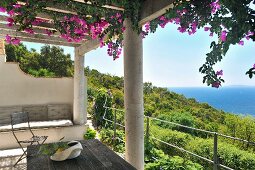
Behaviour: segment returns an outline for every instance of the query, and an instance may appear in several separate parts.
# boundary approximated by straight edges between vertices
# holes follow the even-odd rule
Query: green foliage
[[[95,139],[96,135],[96,130],[94,130],[90,128],[88,128],[86,132],[83,137],[85,138],[83,139]]]
[[[60,142],[56,143],[52,143],[41,145],[39,151],[40,154],[47,155],[51,156],[52,155],[59,149],[64,150],[68,148],[69,147],[67,143],[68,142]]]
[[[105,128],[100,131],[100,140],[104,143],[113,148],[116,152],[123,153],[125,149],[125,143],[122,141],[125,141],[125,132],[122,130],[116,130],[116,136],[114,139],[114,131],[111,129],[110,129]]]
[[[11,45],[7,45],[5,46],[6,50],[7,60],[9,62],[19,62],[19,64],[21,68],[24,72],[32,75],[36,77],[69,77],[73,75],[73,61],[72,63],[71,58],[70,54],[64,54],[64,50],[59,47],[52,46],[52,47],[48,45],[42,47],[40,53],[38,53],[33,49],[30,50],[32,51],[28,51],[26,47],[22,44],[18,46]]]
[[[107,90],[103,89],[99,89],[97,92],[95,99],[94,110],[93,115],[94,113],[94,116],[97,126],[101,126],[106,125],[104,126],[109,126],[111,125],[107,124],[105,120],[103,120],[104,115],[106,119],[113,120],[113,115],[112,110],[104,108],[107,107],[111,107],[112,105],[112,100],[111,96],[107,93]]]

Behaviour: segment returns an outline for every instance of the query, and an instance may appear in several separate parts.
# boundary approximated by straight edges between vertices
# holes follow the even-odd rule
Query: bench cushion
[[[30,125],[32,129],[37,128],[42,128],[57,127],[61,127],[72,126],[73,124],[71,120],[55,120],[51,121],[40,121],[30,122]],[[11,129],[11,125],[7,125],[3,126],[0,126],[0,131],[10,131]],[[15,125],[14,128],[17,129],[24,129],[22,128],[27,127],[27,123],[22,123]]]

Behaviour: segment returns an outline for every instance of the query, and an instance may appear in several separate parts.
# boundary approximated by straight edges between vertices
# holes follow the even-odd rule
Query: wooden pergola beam
[[[74,44],[67,42],[61,42],[48,40],[35,38],[31,37],[17,37],[22,41],[36,43],[46,44],[57,45],[62,46],[75,47],[79,46],[78,44]],[[1,34],[0,35],[0,39],[5,39],[5,36],[7,35]]]
[[[54,25],[52,23],[46,22],[42,22],[37,25],[33,27],[36,27],[34,28],[38,27],[48,29],[52,30],[50,29],[54,29]],[[7,20],[8,16],[0,15],[0,22],[5,22],[3,23],[7,22]]]
[[[82,56],[86,53],[90,51],[94,50],[100,46],[100,41],[97,39],[91,39],[93,40],[88,40],[76,48],[77,52],[79,56]]]
[[[173,4],[174,0],[147,0],[143,2],[141,13],[141,16],[139,24],[141,26],[150,21],[153,20],[166,13],[166,11],[174,7]]]
[[[5,34],[5,35],[9,34],[11,36],[19,37],[36,38],[46,40],[48,40],[62,42],[66,42],[63,38],[51,36],[40,34],[30,34],[23,32],[18,32],[14,30],[6,30],[2,29],[0,33],[1,34]],[[79,43],[78,44],[79,46]]]

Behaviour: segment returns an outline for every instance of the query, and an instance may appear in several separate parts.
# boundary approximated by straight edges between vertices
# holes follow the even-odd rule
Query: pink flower
[[[212,28],[209,27],[204,27],[204,31],[208,31]]]
[[[249,37],[254,35],[254,32],[249,31],[246,36],[245,38],[248,40],[250,39],[251,38]]]
[[[145,27],[145,31],[148,32],[149,32],[150,28],[150,23],[148,22],[143,26]]]
[[[220,38],[222,42],[225,42],[227,38],[227,32],[225,30],[221,32],[221,34]]]
[[[46,28],[45,33],[49,36],[50,36],[54,33],[53,32],[47,29]]]
[[[0,7],[0,12],[6,13],[4,12],[6,12],[6,8],[2,7]]]
[[[240,40],[238,44],[242,46],[244,45],[244,41],[242,40]]]
[[[20,39],[16,38],[13,38],[7,34],[5,38],[6,43],[10,44],[17,45],[20,43]]]
[[[213,31],[212,33],[211,31],[209,36],[213,37]]]
[[[15,13],[15,11],[13,10],[11,10],[7,12],[10,16],[13,16]]]
[[[122,32],[123,32],[127,29],[124,27],[121,28]]]
[[[120,13],[116,13],[116,17],[119,18],[121,17],[121,14]]]
[[[14,23],[14,19],[10,17],[9,17],[5,20],[10,23]]]
[[[253,66],[254,70],[255,68],[255,63]]]
[[[16,45],[20,44],[20,39],[16,38],[15,37],[12,41],[13,46],[14,45]]]
[[[213,82],[212,85],[212,87],[219,88],[220,85],[221,87],[221,82]]]
[[[33,34],[34,34],[34,33],[33,29],[29,28],[27,28],[24,30],[26,33]]]
[[[8,33],[5,38],[5,40],[9,45],[11,43],[11,39],[12,39],[10,35],[9,37]]]
[[[219,10],[221,7],[219,3],[219,0],[215,0],[217,1],[211,3],[212,12],[211,10],[212,14],[215,14],[217,10]]]
[[[177,31],[178,30],[180,30],[178,31],[182,33],[186,32],[186,28],[184,27],[178,27]]]
[[[223,70],[219,70],[221,71],[217,71],[216,74],[218,76],[223,76]]]
[[[19,4],[15,4],[12,6],[16,9],[21,8],[21,5]]]
[[[77,34],[82,34],[83,32],[81,29],[77,28],[75,28],[74,33]]]

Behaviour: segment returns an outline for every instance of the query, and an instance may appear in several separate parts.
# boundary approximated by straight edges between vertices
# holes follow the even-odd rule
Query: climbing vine
[[[35,27],[41,24],[50,23],[53,27],[45,30],[45,34],[52,36],[57,36],[60,32],[59,36],[69,42],[80,42],[87,39],[100,39],[101,47],[107,45],[108,49],[107,53],[115,59],[119,57],[121,52],[124,28],[123,23],[125,18],[130,18],[133,24],[133,29],[145,36],[156,31],[159,26],[164,28],[167,23],[178,24],[178,32],[185,33],[191,35],[195,34],[197,30],[202,28],[208,32],[209,36],[218,36],[218,41],[212,41],[210,46],[211,50],[206,56],[206,60],[199,70],[204,75],[203,82],[210,86],[218,88],[224,82],[222,70],[214,71],[214,65],[221,61],[226,54],[230,46],[236,44],[245,45],[245,40],[255,40],[254,30],[255,26],[255,0],[241,0],[237,1],[229,0],[177,0],[173,1],[173,8],[168,10],[165,15],[159,17],[145,25],[142,31],[138,24],[140,17],[140,10],[142,6],[143,0],[89,0],[84,0],[85,3],[75,1],[57,0],[28,0],[24,1],[10,0],[1,0],[0,5],[0,12],[4,12],[8,13],[7,24],[10,27],[16,26],[18,31],[24,31],[29,34],[34,34]],[[69,8],[67,9],[73,13],[62,13],[52,10],[46,10],[46,7],[64,6]],[[6,42],[13,44],[17,44],[21,41],[17,38],[6,35]],[[115,5],[123,8],[125,10],[119,10],[103,8],[102,5]],[[255,65],[245,73],[251,78],[255,75]],[[42,12],[53,20],[41,19],[37,17]]]

